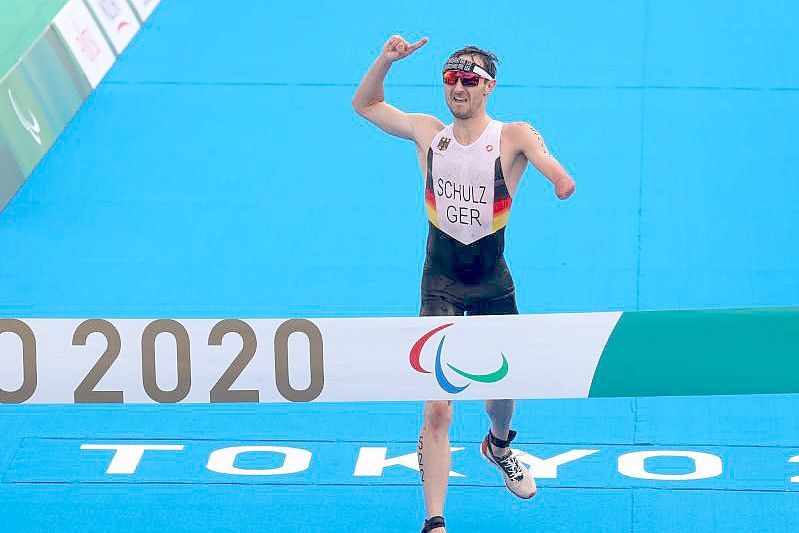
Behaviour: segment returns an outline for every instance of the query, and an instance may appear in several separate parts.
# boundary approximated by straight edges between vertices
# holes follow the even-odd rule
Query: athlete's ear
[[[486,95],[490,94],[493,90],[496,84],[496,80],[486,80],[485,82],[485,86],[484,95]]]

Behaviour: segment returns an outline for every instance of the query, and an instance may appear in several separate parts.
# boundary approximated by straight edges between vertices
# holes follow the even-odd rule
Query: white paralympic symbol
[[[8,89],[7,93],[12,106],[20,123],[30,134],[37,144],[41,145],[42,143],[40,135],[41,129],[39,122],[33,112],[29,108],[28,110],[31,120],[28,120],[26,116],[23,115],[10,89]]]

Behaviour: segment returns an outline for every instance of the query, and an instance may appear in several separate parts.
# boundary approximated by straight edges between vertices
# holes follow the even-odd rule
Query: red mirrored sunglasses
[[[443,80],[445,84],[451,85],[455,85],[460,78],[464,87],[474,87],[479,84],[481,77],[477,74],[470,72],[455,70],[448,70],[443,72]]]

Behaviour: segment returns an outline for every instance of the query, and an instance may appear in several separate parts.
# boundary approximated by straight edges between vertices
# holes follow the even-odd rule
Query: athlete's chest
[[[425,176],[431,171],[440,177],[456,179],[461,182],[490,187],[492,182],[499,176],[503,178],[511,196],[514,194],[527,163],[523,155],[499,122],[494,131],[487,131],[472,143],[464,144],[458,141],[451,130],[446,128],[435,135],[425,150],[419,152],[419,162]]]
[[[465,244],[469,244],[504,227],[510,207],[510,195],[506,186],[501,161],[501,143],[502,123],[492,122],[481,136],[468,145],[463,144],[454,138],[451,127],[446,128],[433,138],[427,154],[427,173],[426,200],[428,216],[436,227]]]

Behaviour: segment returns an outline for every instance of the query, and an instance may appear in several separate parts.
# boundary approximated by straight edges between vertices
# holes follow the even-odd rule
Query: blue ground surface
[[[799,72],[792,67],[797,9],[782,2],[747,3],[663,1],[521,5],[517,2],[438,4],[393,10],[314,2],[274,5],[254,0],[230,2],[163,0],[163,4],[0,218],[0,315],[8,317],[178,317],[407,316],[416,314],[425,232],[421,179],[410,144],[384,136],[352,113],[349,102],[357,82],[388,35],[431,36],[430,44],[391,72],[386,96],[400,107],[448,118],[437,79],[446,53],[471,41],[495,50],[502,60],[491,112],[497,119],[531,121],[579,184],[573,200],[560,204],[543,178],[529,170],[514,203],[507,252],[523,313],[770,306],[799,304],[799,186],[794,141],[799,135]],[[389,458],[412,453],[422,411],[416,404],[212,406],[3,406],[0,410],[0,519],[12,531],[417,531],[423,515],[417,473],[401,466],[388,467],[378,478],[353,476],[362,447],[386,447]],[[455,472],[446,510],[451,531],[725,531],[799,531],[799,462],[799,398],[782,396],[521,402],[514,425],[520,430],[519,448],[545,458],[573,449],[596,449],[595,454],[562,466],[532,503],[511,499],[476,451],[487,425],[479,403],[459,403],[452,433]],[[241,444],[287,446],[312,451],[311,467],[298,474],[241,478],[207,471],[211,451]],[[633,479],[618,473],[618,456],[646,450],[700,451],[721,457],[724,472],[713,479],[674,482]],[[134,475],[106,475],[111,452],[80,450],[83,443],[183,444],[183,452],[147,452]],[[692,471],[686,460],[663,458],[646,463],[653,472],[679,474]],[[276,456],[253,453],[236,464],[243,468],[274,468]]]

